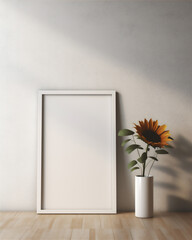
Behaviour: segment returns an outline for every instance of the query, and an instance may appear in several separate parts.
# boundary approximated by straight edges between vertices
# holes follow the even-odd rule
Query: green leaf
[[[144,163],[146,161],[147,157],[147,155],[145,151],[141,156],[142,157],[138,158],[138,160],[140,163]]]
[[[129,169],[136,165],[137,163],[137,161],[136,160],[132,160],[128,165],[128,167]]]
[[[135,170],[139,169],[139,167],[135,167],[131,169],[131,172]]]
[[[135,134],[134,133],[134,132],[128,129],[123,129],[118,132],[118,136],[127,136]]]
[[[159,160],[155,157],[151,156],[148,157],[151,158],[156,161],[157,161]]]
[[[168,148],[174,148],[174,147],[170,145],[166,145],[163,147]]]
[[[126,150],[129,154],[130,153],[136,149],[143,149],[140,145],[134,144],[131,145],[126,148]]]
[[[141,139],[139,135],[135,135],[135,137],[138,137],[136,138]]]
[[[132,139],[128,139],[124,141],[121,143],[122,148],[127,142],[128,142]]]
[[[156,150],[156,153],[159,154],[167,154],[169,153],[165,150],[161,149],[162,150]]]
[[[138,138],[137,139],[143,140],[141,141],[144,141],[139,135],[134,135]]]

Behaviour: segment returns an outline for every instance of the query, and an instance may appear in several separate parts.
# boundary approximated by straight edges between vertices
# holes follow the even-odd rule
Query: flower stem
[[[134,143],[136,144],[136,142],[134,136],[132,135]],[[138,149],[137,150],[139,157],[141,157]]]
[[[149,177],[150,173],[150,172],[155,162],[155,161],[154,159],[150,167],[148,175]]]
[[[137,162],[139,167],[141,171],[141,175],[142,173],[142,168],[139,163],[140,162]],[[135,135],[132,135],[134,143],[136,144],[136,142],[134,136]],[[141,157],[139,150],[137,148],[138,156]]]
[[[143,164],[143,175],[142,175],[144,178],[145,174],[145,168],[147,157]],[[146,157],[147,155],[148,147],[148,143],[147,145],[146,150]]]
[[[155,162],[155,161],[154,159],[151,165],[149,170],[148,175],[149,176],[152,168]],[[155,156],[157,159],[157,152]]]

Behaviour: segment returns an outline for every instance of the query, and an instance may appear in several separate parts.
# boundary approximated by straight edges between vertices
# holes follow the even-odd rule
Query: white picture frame
[[[113,90],[40,90],[38,94],[38,147],[37,180],[37,214],[114,214],[117,212],[116,193],[116,92]]]

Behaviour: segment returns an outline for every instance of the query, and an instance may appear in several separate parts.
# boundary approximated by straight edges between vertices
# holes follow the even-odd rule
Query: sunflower
[[[154,147],[158,147],[162,148],[167,145],[168,145],[167,142],[172,140],[172,139],[168,130],[164,130],[166,129],[166,125],[158,125],[158,121],[153,121],[151,118],[148,122],[146,119],[143,121],[139,121],[139,125],[135,125],[136,130],[140,138],[149,145],[153,146]]]

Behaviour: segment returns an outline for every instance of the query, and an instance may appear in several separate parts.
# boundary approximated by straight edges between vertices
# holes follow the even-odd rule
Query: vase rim
[[[136,177],[149,178],[153,178],[153,176],[151,175],[147,176],[138,175],[134,176]]]

